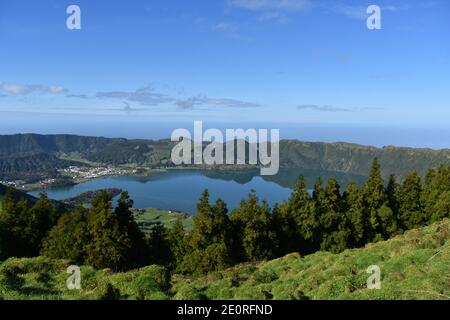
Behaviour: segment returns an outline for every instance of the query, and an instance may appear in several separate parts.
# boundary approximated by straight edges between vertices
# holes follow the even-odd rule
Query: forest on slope
[[[170,159],[171,151],[175,143],[168,140],[130,140],[117,138],[90,137],[70,135],[53,135],[19,134],[17,135],[0,135],[0,180],[11,180],[31,178],[54,177],[58,176],[57,170],[66,168],[72,165],[88,166],[92,163],[103,165],[137,165],[151,168],[168,167],[173,166]],[[304,142],[295,140],[281,140],[280,145],[280,163],[281,167],[342,172],[368,176],[370,169],[370,163],[374,157],[379,159],[382,165],[382,174],[386,179],[389,174],[395,172],[400,179],[414,169],[423,178],[429,168],[450,164],[450,149],[439,150],[395,147],[390,146],[381,148],[345,143]]]

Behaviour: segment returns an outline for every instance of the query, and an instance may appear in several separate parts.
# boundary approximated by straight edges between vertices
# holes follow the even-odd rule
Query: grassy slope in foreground
[[[124,273],[113,273],[108,270],[97,271],[90,267],[82,267],[82,290],[68,291],[66,287],[68,261],[47,259],[42,257],[30,259],[10,259],[0,264],[0,297],[7,299],[99,299],[104,298],[145,299],[306,299],[450,299],[450,220],[447,219],[428,227],[409,231],[402,235],[388,241],[371,244],[365,248],[348,250],[340,254],[333,254],[321,252],[304,257],[294,254],[268,262],[241,265],[219,272],[196,278],[176,275],[170,281],[164,268],[159,266],[152,266]],[[368,275],[365,270],[371,265],[378,265],[382,272],[382,288],[378,290],[369,290],[366,286]]]

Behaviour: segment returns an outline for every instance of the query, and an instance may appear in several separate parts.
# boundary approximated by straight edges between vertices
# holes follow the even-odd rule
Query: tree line
[[[450,166],[430,170],[423,181],[416,172],[412,172],[400,182],[392,174],[386,183],[382,178],[379,161],[374,159],[368,180],[361,186],[350,182],[342,192],[338,180],[331,178],[325,183],[318,177],[312,192],[308,190],[304,178],[300,176],[289,199],[272,207],[258,198],[254,191],[238,207],[230,213],[225,202],[219,199],[212,204],[207,189],[202,195],[197,206],[197,214],[193,219],[193,229],[187,233],[179,220],[170,230],[161,224],[155,225],[150,234],[146,237],[135,221],[132,210],[133,203],[127,192],[122,193],[115,208],[108,193],[102,193],[94,199],[90,208],[79,207],[70,212],[58,212],[45,194],[41,194],[36,203],[30,207],[25,199],[16,202],[12,192],[8,192],[2,202],[0,214],[0,259],[44,255],[53,258],[67,259],[77,264],[123,271],[151,264],[165,265],[174,273],[199,274],[222,269],[238,263],[271,259],[295,252],[305,255],[321,250],[337,253],[349,248],[357,248],[369,243],[388,239],[407,230],[423,226],[450,216]]]

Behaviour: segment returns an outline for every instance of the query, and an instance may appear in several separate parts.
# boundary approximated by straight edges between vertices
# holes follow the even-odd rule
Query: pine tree
[[[314,204],[308,190],[303,176],[301,176],[298,181],[293,194],[289,200],[288,204],[289,210],[293,211],[293,216],[295,220],[295,226],[297,226],[298,234],[294,240],[297,242],[298,249],[302,254],[306,254],[314,252],[319,248],[318,241],[319,224],[318,217],[315,210]]]
[[[120,227],[121,233],[126,234],[131,242],[131,247],[129,253],[128,253],[130,261],[133,261],[132,266],[141,266],[146,264],[149,262],[149,258],[145,255],[141,254],[149,249],[143,232],[140,229],[134,218],[133,212],[131,210],[133,206],[133,200],[129,196],[129,192],[122,192],[118,201],[117,206],[114,211],[118,221]],[[158,250],[158,248],[154,248],[154,250]]]
[[[192,252],[185,256],[180,268],[184,272],[193,272],[195,271],[203,273],[220,269],[231,264],[231,224],[227,213],[228,211],[224,202],[219,199],[213,206],[209,202],[209,192],[205,190],[197,206],[197,214],[193,219],[193,228],[188,239],[188,250]],[[213,254],[214,250],[220,250],[221,255]]]
[[[301,252],[305,254],[315,251],[314,245],[316,239],[318,223],[315,214],[310,194],[308,192],[306,184],[303,175],[300,175],[298,179],[295,187],[287,203],[283,203],[281,206],[275,205],[272,211],[272,217],[279,248],[277,253],[281,255],[297,251]]]
[[[426,216],[425,220],[428,222],[434,222],[442,220],[444,218],[450,218],[450,167],[441,166],[438,169],[429,171],[426,178],[422,194],[422,202]]]
[[[320,218],[320,228],[322,236],[322,241],[320,247],[323,250],[334,252],[342,252],[347,246],[347,238],[348,236],[346,228],[345,217],[343,213],[343,203],[339,185],[336,179],[330,178],[324,193],[324,195],[321,206],[322,208],[322,212]]]
[[[179,271],[183,260],[187,252],[186,233],[182,224],[181,221],[177,220],[168,233],[167,237],[170,248],[171,257],[169,265],[170,269],[173,270]]]
[[[321,177],[318,177],[316,180],[313,191],[312,200],[313,198],[314,205],[316,212],[316,216],[320,217],[322,215],[323,211],[323,203],[325,196],[325,191],[323,187],[323,182]]]
[[[383,224],[389,223],[389,221],[396,221],[391,210],[392,217],[387,217],[386,215],[387,211],[383,207],[382,211],[378,211],[384,206],[387,206],[387,201],[388,201],[384,186],[384,182],[381,175],[380,164],[377,158],[375,158],[372,164],[370,175],[363,188],[364,204],[366,215],[370,222],[368,233],[368,242],[378,241],[384,239],[384,235]]]
[[[406,230],[415,228],[423,226],[427,221],[426,217],[424,213],[422,204],[421,200],[422,188],[421,180],[415,171],[405,177],[399,192],[400,201],[399,214],[402,225]]]
[[[193,217],[193,228],[190,234],[190,242],[193,247],[204,249],[209,245],[213,243],[213,218],[212,207],[209,202],[210,196],[208,190],[205,190],[201,197],[197,206],[197,215]]]
[[[16,236],[13,231],[16,227],[17,223],[16,218],[18,214],[17,204],[15,200],[13,192],[9,188],[2,200],[0,214],[0,230],[1,246],[0,259],[2,260],[14,255],[17,250],[14,246],[17,244],[15,240]]]
[[[228,209],[226,204],[222,199],[218,199],[215,204],[212,208],[213,218],[213,222],[212,243],[218,243],[223,244],[225,248],[229,248],[232,243],[232,239],[231,234],[232,230],[231,226],[231,222],[228,215]]]
[[[8,189],[2,202],[2,209],[0,213],[0,228],[2,235],[3,248],[2,248],[4,259],[11,256],[22,257],[31,257],[35,255],[36,248],[34,246],[34,233],[37,232],[33,228],[29,214],[29,208],[28,201],[24,198],[16,202],[14,194],[11,189]]]
[[[81,265],[85,263],[86,251],[86,245],[90,242],[87,224],[86,209],[79,207],[72,212],[63,214],[58,221],[58,223],[51,230],[48,235],[43,241],[43,247],[41,251],[42,255],[58,259],[66,259],[70,260],[74,263]]]
[[[359,247],[363,245],[368,242],[368,237],[369,221],[366,216],[367,212],[364,207],[364,200],[362,191],[358,187],[356,183],[352,182],[348,184],[348,185],[343,197],[345,212],[345,219],[347,224],[346,227],[350,234],[349,239],[349,247]]]
[[[88,216],[88,228],[90,241],[86,248],[86,263],[96,268],[110,268],[114,270],[124,270],[135,266],[135,262],[130,260],[130,252],[132,252],[132,242],[127,233],[121,230],[119,220],[117,216],[112,209],[111,198],[105,191],[94,199],[92,207],[89,211]]]
[[[399,200],[400,202],[399,195],[399,190],[400,186],[398,182],[397,181],[395,174],[391,174],[389,177],[388,183],[386,187],[387,203],[388,206],[392,211],[397,221],[399,218]]]
[[[150,234],[149,241],[150,263],[154,264],[165,265],[169,265],[171,257],[170,244],[168,238],[168,230],[162,224],[158,222],[152,229]]]
[[[249,195],[247,200],[242,201],[239,208],[235,209],[231,215],[231,219],[234,225],[235,235],[238,240],[237,252],[240,259],[244,261],[257,261],[272,258],[277,249],[277,245],[269,207],[265,201],[259,204],[259,199],[253,190]]]
[[[215,205],[210,205],[209,200],[209,192],[205,190],[197,206],[197,214],[193,219],[193,229],[190,235],[191,246],[202,249],[206,249],[209,245],[217,243],[224,243],[226,247],[230,244],[231,226],[228,214],[228,210],[225,203],[220,199],[216,201]]]
[[[299,231],[297,226],[297,222],[294,216],[287,203],[283,202],[281,205],[275,204],[272,210],[272,218],[273,222],[274,232],[278,241],[277,255],[281,256],[282,255],[300,250],[299,241]]]
[[[32,250],[33,255],[38,255],[41,248],[42,242],[44,238],[48,233],[52,227],[56,224],[57,220],[57,215],[53,205],[50,201],[45,193],[41,193],[39,198],[30,210],[27,218],[28,222],[27,223],[30,229],[30,236],[29,240],[30,250]]]
[[[326,187],[322,204],[323,211],[320,217],[320,223],[321,227],[324,232],[330,232],[338,229],[340,217],[340,213],[342,209],[342,200],[340,192],[340,187],[336,179],[330,178]]]

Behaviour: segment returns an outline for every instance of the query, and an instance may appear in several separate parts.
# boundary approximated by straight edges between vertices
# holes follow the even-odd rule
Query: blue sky
[[[357,143],[418,145],[447,148],[450,134],[450,0],[385,1],[284,0],[180,0],[122,1],[4,0],[0,4],[0,133],[25,132],[99,134],[112,136],[157,137],[168,136],[172,129],[199,119],[218,126],[243,125],[287,128],[285,137],[305,138],[297,128],[337,128],[327,136],[307,134],[308,140],[349,140]],[[366,7],[371,4],[380,5],[382,12],[382,30],[369,30],[366,26]],[[66,7],[75,3],[81,8],[82,30],[66,29]],[[407,132],[417,127],[416,135],[420,138],[424,130],[442,130],[439,138],[432,134],[423,134],[431,137],[416,144]],[[360,133],[344,134],[350,128],[358,128]],[[405,139],[396,141],[394,130]],[[371,128],[372,136],[361,128]],[[377,128],[386,134],[375,133]]]

